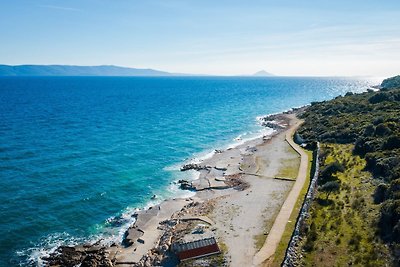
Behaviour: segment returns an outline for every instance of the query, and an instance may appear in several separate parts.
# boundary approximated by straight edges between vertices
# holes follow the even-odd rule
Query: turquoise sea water
[[[235,142],[235,137],[250,138],[260,133],[262,129],[257,123],[256,116],[279,112],[315,101],[326,100],[350,91],[357,92],[365,91],[370,85],[378,84],[377,80],[333,78],[316,78],[188,77],[143,78],[134,77],[33,77],[29,78],[0,78],[0,266],[8,266],[32,264],[58,245],[97,239],[101,236],[106,242],[119,241],[126,226],[131,220],[130,215],[134,209],[149,205],[151,196],[155,194],[159,196],[158,201],[181,193],[173,182],[181,178],[186,178],[192,174],[179,172],[178,167],[186,159],[204,155],[216,148],[221,148]]]

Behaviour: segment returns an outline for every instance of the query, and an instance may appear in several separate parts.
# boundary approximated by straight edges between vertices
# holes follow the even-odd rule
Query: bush
[[[333,176],[333,175],[337,173],[338,172],[343,172],[345,168],[344,167],[343,165],[336,161],[330,164],[329,164],[322,169],[318,178],[320,181],[320,183],[321,185],[327,182],[332,181],[337,179]]]
[[[386,195],[388,190],[388,185],[383,183],[380,183],[376,188],[373,196],[374,198],[374,203],[377,204],[381,203],[386,199]]]
[[[307,251],[312,251],[314,248],[314,243],[317,239],[318,236],[316,227],[314,222],[312,222],[310,226],[309,230],[307,234],[307,237],[306,242],[304,246],[304,250]]]
[[[400,148],[400,136],[395,135],[391,135],[386,141],[383,146],[383,149],[388,149],[386,150]]]
[[[340,184],[336,181],[330,181],[328,182],[327,182],[319,188],[321,189],[319,190],[326,192],[326,199],[328,199],[330,194],[333,192],[335,192],[339,191],[340,187]]]
[[[356,140],[353,152],[356,154],[363,156],[370,152],[374,152],[375,150],[373,143],[371,143],[369,139],[365,138],[360,138]]]
[[[379,93],[375,95],[370,98],[369,97],[369,102],[373,104],[379,103],[385,101],[389,101],[390,99],[390,95],[388,93],[384,92],[380,93]]]
[[[380,124],[384,122],[384,118],[380,116],[376,118],[375,118],[373,122],[374,125],[376,125]]]
[[[392,132],[391,131],[387,126],[382,123],[378,124],[375,130],[375,135],[378,136],[383,136],[388,135]]]
[[[363,135],[366,136],[373,136],[375,131],[375,129],[374,125],[371,124],[367,126],[364,131]]]
[[[390,242],[395,240],[396,242],[400,241],[399,230],[398,232],[399,227],[394,227],[398,225],[400,218],[400,200],[389,200],[384,202],[381,208],[381,214],[379,222],[380,230],[380,234],[383,240]]]
[[[359,234],[355,233],[350,239],[349,241],[349,245],[353,245],[356,249],[358,248],[362,238],[361,237]]]

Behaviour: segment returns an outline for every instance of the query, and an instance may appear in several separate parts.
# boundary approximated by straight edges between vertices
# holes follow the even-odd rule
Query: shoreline
[[[161,263],[165,258],[171,257],[167,251],[170,245],[177,240],[173,235],[177,235],[171,227],[163,227],[162,222],[179,221],[183,219],[190,221],[203,221],[204,217],[211,217],[209,225],[212,230],[206,229],[206,234],[195,236],[197,238],[211,236],[216,236],[218,241],[224,244],[228,242],[228,247],[233,247],[231,240],[221,240],[220,228],[225,228],[221,224],[221,215],[215,214],[214,210],[221,211],[228,205],[221,205],[224,200],[226,204],[230,201],[233,206],[237,204],[245,206],[247,210],[252,209],[248,204],[236,203],[243,192],[248,196],[256,195],[252,198],[259,199],[258,193],[253,193],[255,187],[263,185],[267,183],[281,186],[281,193],[271,192],[278,195],[279,200],[286,199],[288,186],[283,184],[293,183],[289,181],[277,181],[273,175],[277,168],[267,173],[271,176],[266,179],[261,178],[260,167],[255,161],[255,155],[260,154],[263,146],[270,148],[267,144],[278,143],[274,141],[294,125],[290,125],[296,117],[292,114],[298,113],[301,108],[262,117],[263,123],[272,123],[264,127],[272,126],[276,127],[270,136],[259,136],[232,147],[221,150],[215,150],[212,156],[201,160],[199,164],[210,165],[211,168],[198,169],[199,177],[190,182],[196,194],[192,197],[167,199],[147,209],[142,209],[134,213],[136,220],[126,231],[122,244],[112,244],[108,246],[86,246],[93,251],[101,251],[99,258],[103,258],[105,266],[147,266],[156,262]],[[246,239],[248,244],[253,241],[253,234],[262,228],[262,234],[266,236],[264,223],[261,219],[261,225],[255,225],[256,230],[246,230],[252,233],[250,237]],[[50,266],[58,260],[56,255],[54,254],[45,259]],[[87,254],[87,249],[80,246],[76,246],[78,254]],[[162,244],[163,235],[170,232],[167,244]],[[153,253],[154,248],[160,248],[160,243],[163,248],[159,252],[165,254],[160,257],[160,253]],[[228,252],[227,259],[234,262],[234,266],[237,259],[231,259],[234,254]],[[186,214],[197,214],[189,218],[181,215],[183,210]],[[65,254],[64,247],[60,247],[58,256]],[[202,214],[208,206],[214,206],[206,214]],[[256,177],[259,181],[249,181],[249,176]],[[199,210],[190,206],[206,205]],[[226,228],[224,233],[236,231],[238,229],[230,230]],[[272,166],[262,166],[264,172]],[[278,122],[271,120],[271,118],[279,118]],[[280,203],[275,203],[276,208],[280,208]],[[262,215],[262,209],[255,212]],[[240,220],[237,225],[244,224]],[[172,228],[180,224],[176,222]],[[177,259],[168,259],[173,261]]]

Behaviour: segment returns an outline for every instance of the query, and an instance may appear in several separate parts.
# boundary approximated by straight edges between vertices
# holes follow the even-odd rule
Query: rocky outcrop
[[[182,239],[187,233],[192,231],[193,224],[191,221],[196,216],[200,218],[199,221],[202,221],[203,216],[211,212],[215,205],[215,201],[210,200],[205,202],[191,202],[186,205],[179,211],[175,213],[171,218],[160,222],[157,229],[163,231],[163,233],[155,246],[144,255],[138,262],[132,263],[128,266],[134,267],[167,266],[177,266],[179,262],[175,254],[170,249],[172,243]],[[186,219],[190,217],[190,220]]]
[[[129,247],[130,246],[140,239],[140,237],[145,233],[140,229],[139,229],[134,225],[130,227],[129,227],[125,233],[122,243],[125,247]]]
[[[203,170],[207,170],[211,168],[211,166],[203,166],[199,164],[194,163],[191,163],[183,165],[180,169],[181,171],[194,170],[198,170],[196,171]]]
[[[179,180],[178,182],[180,185],[180,189],[185,190],[195,190],[195,187],[193,187],[192,183],[186,180]]]
[[[170,252],[170,247],[172,242],[172,238],[176,235],[175,228],[178,223],[176,219],[171,219],[160,222],[158,229],[164,231],[163,235],[160,238],[158,244],[145,255],[141,258],[139,262],[132,264],[132,266],[136,267],[159,266],[176,266],[177,264],[176,258],[174,254]]]
[[[382,89],[386,90],[389,89],[400,88],[400,75],[394,77],[388,78],[382,81],[381,85]]]
[[[266,121],[268,122],[264,122],[263,121],[262,126],[270,128],[276,130],[280,130],[286,128],[278,123],[271,121]]]
[[[285,129],[289,124],[289,119],[283,114],[272,114],[274,115],[269,115],[261,118],[259,119],[261,123],[262,126],[270,128],[274,130],[279,131]]]
[[[43,259],[46,261],[45,266],[60,266],[71,267],[76,266],[87,267],[91,266],[92,267],[112,267],[113,265],[112,261],[108,257],[108,253],[105,247],[99,246],[85,245],[87,246],[78,246],[74,247],[64,246],[60,246],[57,251],[52,254],[48,257]]]
[[[96,253],[92,253],[87,255],[82,262],[80,266],[83,267],[112,267],[113,265],[111,261],[104,255],[103,251],[99,251]]]

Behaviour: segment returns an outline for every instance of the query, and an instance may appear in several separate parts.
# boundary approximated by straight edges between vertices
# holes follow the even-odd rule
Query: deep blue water
[[[114,216],[122,215],[127,219],[132,209],[146,206],[153,194],[160,195],[159,200],[179,193],[173,182],[184,175],[175,168],[186,159],[232,143],[236,136],[251,137],[261,130],[256,121],[257,116],[278,112],[307,104],[313,101],[326,100],[349,91],[358,92],[364,91],[378,81],[337,78],[311,78],[169,77],[161,78],[105,77],[34,77],[28,78],[0,78],[0,266],[15,265],[43,254],[50,248],[62,243],[66,244],[103,236],[107,240],[118,240],[127,220],[116,220]]]

